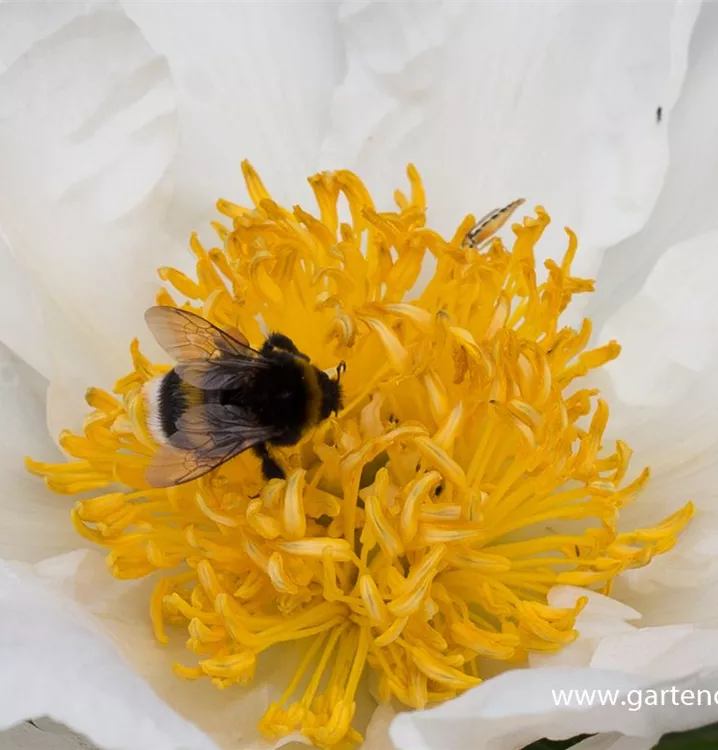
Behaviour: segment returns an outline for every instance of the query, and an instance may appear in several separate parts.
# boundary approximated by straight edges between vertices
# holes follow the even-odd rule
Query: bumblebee
[[[178,364],[167,374],[148,383],[144,390],[150,432],[160,447],[151,462],[145,478],[151,486],[164,487],[185,483],[199,477],[248,449],[252,449],[261,460],[266,480],[285,477],[283,470],[270,454],[269,446],[288,446],[296,444],[307,430],[317,425],[342,407],[342,394],[339,379],[345,368],[343,361],[337,367],[334,379],[312,364],[308,356],[299,351],[290,338],[280,333],[271,334],[259,350],[253,350],[240,332],[220,329],[194,313],[175,308],[156,306],[146,312],[145,319],[157,342]]]

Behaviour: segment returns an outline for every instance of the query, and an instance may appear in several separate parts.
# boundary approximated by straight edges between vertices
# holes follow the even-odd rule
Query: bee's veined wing
[[[178,421],[178,431],[170,437],[171,444],[162,446],[153,457],[146,474],[147,482],[154,487],[165,487],[185,483],[201,476],[255,445],[262,443],[277,436],[277,429],[261,424],[251,409],[215,404],[209,404],[189,409]]]
[[[188,383],[206,390],[241,387],[243,382],[257,374],[258,370],[264,369],[269,365],[261,354],[250,347],[246,341],[242,341],[217,327],[198,315],[178,308],[156,306],[148,309],[144,316],[148,326],[159,344],[177,363],[176,369],[179,376]]]

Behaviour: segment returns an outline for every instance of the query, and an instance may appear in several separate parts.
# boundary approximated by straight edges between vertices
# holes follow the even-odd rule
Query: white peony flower
[[[0,495],[0,730],[45,715],[86,736],[98,747],[161,750],[272,747],[259,733],[257,722],[297,669],[292,643],[269,652],[252,686],[218,691],[206,681],[181,682],[170,668],[187,654],[182,644],[157,645],[149,618],[153,580],[114,580],[96,548],[79,538],[69,518],[75,498],[53,494],[23,467],[23,457],[62,461],[54,440],[62,429],[82,429],[86,386],[108,387],[127,370],[127,345],[138,334],[151,352],[141,315],[155,299],[157,267],[192,267],[186,239],[216,219],[215,198],[239,196],[240,160],[252,159],[280,205],[313,204],[305,177],[322,169],[351,168],[365,180],[380,207],[392,205],[391,191],[408,162],[416,163],[426,186],[431,225],[449,237],[468,211],[480,213],[521,196],[547,207],[558,224],[575,229],[581,243],[572,274],[597,278],[597,294],[572,306],[570,322],[590,314],[597,343],[620,340],[624,353],[594,376],[612,410],[605,443],[620,437],[635,450],[635,466],[650,465],[652,480],[620,519],[625,529],[649,528],[693,501],[697,513],[672,550],[615,581],[610,598],[593,592],[576,621],[579,639],[553,654],[531,654],[531,669],[509,671],[433,709],[398,715],[387,705],[374,711],[366,688],[357,708],[369,750],[392,746],[404,749],[520,748],[536,739],[598,732],[584,747],[648,748],[663,734],[717,721],[715,706],[557,707],[551,689],[604,689],[718,688],[717,568],[718,518],[714,505],[718,435],[712,371],[718,352],[713,275],[718,226],[709,202],[718,186],[717,113],[708,104],[718,63],[718,5],[687,2],[639,3],[188,2],[174,3],[1,3],[0,28]],[[550,592],[550,606],[573,612],[583,591],[561,585]],[[564,248],[562,232],[551,226],[537,252]]]

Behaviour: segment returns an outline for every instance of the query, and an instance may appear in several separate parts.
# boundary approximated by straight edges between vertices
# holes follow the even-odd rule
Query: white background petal
[[[597,293],[588,311],[600,324],[613,311],[639,291],[656,261],[666,249],[696,235],[718,229],[718,217],[714,208],[718,184],[718,112],[712,104],[712,95],[718,70],[718,46],[714,43],[718,32],[718,4],[710,2],[702,4],[690,43],[688,71],[678,100],[673,110],[664,108],[663,126],[669,134],[670,163],[661,193],[646,226],[636,235],[608,250],[597,279]]]
[[[714,148],[718,117],[704,102],[718,70],[718,56],[713,40],[718,23],[718,6],[707,2],[702,8],[690,46],[690,66],[680,98],[666,122],[670,133],[671,163],[661,195],[647,226],[638,235],[608,252],[597,281],[597,294],[588,311],[599,324],[605,323],[597,339],[615,338],[624,346],[621,358],[607,366],[599,381],[612,408],[609,435],[625,439],[635,450],[634,466],[651,465],[654,475],[645,492],[622,514],[625,527],[657,521],[690,499],[697,505],[696,516],[670,554],[659,557],[646,568],[625,573],[618,581],[613,593],[642,611],[645,624],[693,623],[718,624],[718,562],[714,559],[718,540],[718,406],[718,387],[714,367],[718,354],[715,293],[712,281],[718,271],[718,240],[714,212],[707,209],[718,173],[718,157]]]
[[[611,407],[607,446],[613,438],[625,439],[635,452],[633,462],[636,469],[648,464],[654,472],[646,490],[621,515],[624,528],[644,526],[661,519],[690,500],[696,505],[696,516],[679,539],[675,548],[643,569],[625,573],[618,581],[613,593],[641,611],[647,624],[690,622],[718,624],[718,563],[714,557],[718,538],[718,382],[715,377],[715,364],[718,359],[718,311],[713,281],[718,271],[718,232],[713,231],[678,244],[661,256],[639,292],[608,319],[598,339],[616,338],[624,347],[619,359],[609,364],[597,380]]]
[[[656,123],[656,108],[670,109],[679,91],[686,64],[688,39],[699,6],[694,3],[591,3],[542,2],[418,3],[343,2],[341,15],[348,56],[348,75],[335,97],[331,132],[323,152],[325,167],[341,163],[358,170],[385,203],[407,161],[414,161],[426,182],[431,223],[450,230],[469,211],[480,214],[519,197],[544,204],[560,226],[568,224],[579,233],[583,248],[575,269],[582,274],[596,270],[597,251],[638,230],[649,215],[660,188],[667,163],[666,130]],[[559,236],[554,252],[561,252],[564,242]]]
[[[82,7],[81,3],[73,2],[56,3],[51,0],[33,0],[33,2],[4,2],[0,3],[0,73],[26,53],[29,48],[38,41],[48,37],[55,33],[75,17]]]
[[[605,638],[591,661],[591,669],[548,669],[515,670],[488,681],[452,701],[431,710],[400,715],[391,727],[392,740],[402,750],[442,750],[451,735],[452,750],[468,750],[475,747],[479,736],[483,750],[514,750],[542,737],[561,739],[584,733],[616,733],[643,740],[637,743],[628,742],[625,747],[651,747],[662,734],[702,726],[718,719],[718,705],[708,705],[704,697],[701,706],[681,702],[681,691],[702,689],[714,692],[718,684],[718,630],[695,632],[689,626],[680,628],[648,628]],[[594,698],[593,705],[558,706],[552,690],[608,690],[623,692],[615,705],[600,705],[600,700]],[[670,692],[659,705],[649,705],[646,690],[671,690],[676,687],[675,702]],[[599,748],[613,747],[613,737],[597,744]]]
[[[169,712],[168,706],[210,736],[217,746],[226,750],[272,750],[275,744],[262,739],[258,729],[258,722],[273,700],[277,700],[290,681],[303,655],[301,647],[293,643],[284,648],[273,648],[259,659],[255,681],[246,690],[240,687],[219,691],[206,680],[190,682],[177,679],[171,668],[173,663],[196,664],[196,659],[186,648],[186,631],[167,629],[171,639],[167,646],[160,646],[154,638],[146,610],[154,583],[151,579],[134,582],[118,581],[108,576],[103,556],[99,551],[78,551],[40,562],[36,567],[35,598],[42,600],[42,593],[47,592],[69,610],[84,613],[84,620],[114,643],[123,657],[120,661],[107,652],[106,657],[112,669],[120,669],[120,663],[130,665],[137,681],[158,697],[145,708],[145,692],[138,691],[136,699],[123,689],[107,688],[108,698],[122,702],[135,716],[135,721],[155,721],[159,702]],[[50,715],[75,730],[87,734],[101,747],[140,748],[131,742],[124,741],[122,734],[99,736],[89,718],[79,723],[77,715],[64,711]],[[59,628],[53,628],[54,622],[48,614],[49,625],[42,636],[49,651],[73,647],[64,645],[71,635]],[[165,727],[167,750],[193,750],[195,745],[181,742]],[[46,709],[24,705],[27,712],[18,718],[41,716]],[[53,662],[47,668],[61,681],[63,671]],[[14,591],[6,609],[18,610]],[[74,701],[78,706],[83,706],[84,694],[78,692]],[[98,662],[99,679],[103,679],[102,665]],[[16,615],[7,617],[15,623]]]
[[[157,697],[82,609],[67,598],[41,585],[31,571],[1,562],[0,567],[0,659],[4,667],[0,672],[0,728],[6,728],[29,716],[48,716],[83,733],[100,746],[141,750],[213,750],[214,744],[201,731],[180,717]]]
[[[305,178],[317,171],[319,146],[327,129],[332,90],[344,75],[343,51],[338,43],[336,23],[337,4],[332,2],[182,2],[173,5],[170,12],[165,4],[129,2],[122,3],[126,13],[136,22],[150,45],[167,59],[177,96],[181,139],[172,172],[176,188],[169,218],[178,243],[185,244],[191,230],[203,230],[209,219],[218,218],[213,207],[219,196],[245,203],[239,161],[249,158],[277,199],[291,204],[304,201],[311,195]]]
[[[431,710],[398,715],[391,729],[392,740],[400,750],[441,750],[446,747],[446,737],[452,736],[452,750],[469,750],[476,747],[477,737],[481,737],[483,750],[514,750],[542,737],[556,739],[569,737],[585,732],[637,729],[639,734],[655,736],[659,732],[652,732],[644,714],[637,712],[632,714],[607,707],[595,708],[590,711],[556,707],[551,690],[590,689],[633,689],[648,682],[638,677],[594,670],[566,669],[516,670],[492,679],[452,701]]]
[[[342,58],[336,45],[334,4],[184,3],[171,7],[158,3],[62,3],[58,10],[35,2],[0,6],[2,62],[7,68],[0,80],[0,157],[4,167],[0,190],[0,223],[15,254],[35,285],[47,331],[50,364],[43,362],[43,373],[52,376],[51,423],[53,430],[81,408],[76,397],[87,383],[107,386],[128,367],[127,346],[134,335],[147,336],[141,316],[158,288],[156,268],[166,263],[188,265],[187,240],[192,229],[207,231],[220,195],[244,201],[239,162],[249,156],[288,203],[309,194],[304,178],[317,168],[319,145],[326,130],[332,86],[343,76]],[[0,338],[17,348],[5,321]]]
[[[591,665],[595,653],[602,640],[610,636],[634,631],[642,616],[640,612],[613,599],[594,592],[571,586],[556,586],[549,592],[548,602],[552,607],[563,608],[574,607],[578,599],[582,597],[588,598],[588,602],[576,619],[575,627],[579,634],[577,640],[554,653],[535,652],[529,655],[529,667],[587,667]]]
[[[616,395],[622,403],[636,407],[661,407],[670,404],[686,391],[698,374],[709,369],[718,357],[718,298],[715,281],[718,270],[718,230],[694,237],[672,247],[661,257],[640,291],[624,305],[608,320],[601,333],[601,340],[617,339],[622,345],[621,357],[607,365],[605,371],[610,376]]]
[[[32,476],[24,469],[24,456],[43,457],[48,460],[61,460],[61,455],[52,443],[45,423],[45,392],[47,382],[0,343],[0,474],[0,558],[34,561],[84,545],[71,526],[69,513],[75,499],[50,493],[41,479]]]
[[[50,373],[50,354],[42,314],[42,302],[28,272],[13,255],[5,239],[0,234],[0,340],[38,372],[46,376]]]
[[[173,89],[166,63],[146,43],[136,26],[112,4],[69,4],[73,11],[63,25],[33,44],[0,76],[0,160],[4,166],[0,189],[0,224],[16,257],[28,271],[41,296],[50,299],[60,316],[52,321],[63,324],[86,351],[95,356],[97,371],[87,375],[105,380],[127,366],[126,348],[132,334],[142,329],[142,310],[153,300],[154,280],[169,185],[164,179],[176,146],[177,131]],[[27,3],[23,11],[30,15],[42,13],[43,7]]]

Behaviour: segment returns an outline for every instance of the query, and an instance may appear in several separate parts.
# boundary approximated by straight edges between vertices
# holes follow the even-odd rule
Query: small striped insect
[[[479,220],[465,236],[462,242],[462,246],[464,247],[477,249],[484,242],[493,236],[509,219],[518,207],[524,203],[526,199],[518,199],[502,208],[494,209]]]

